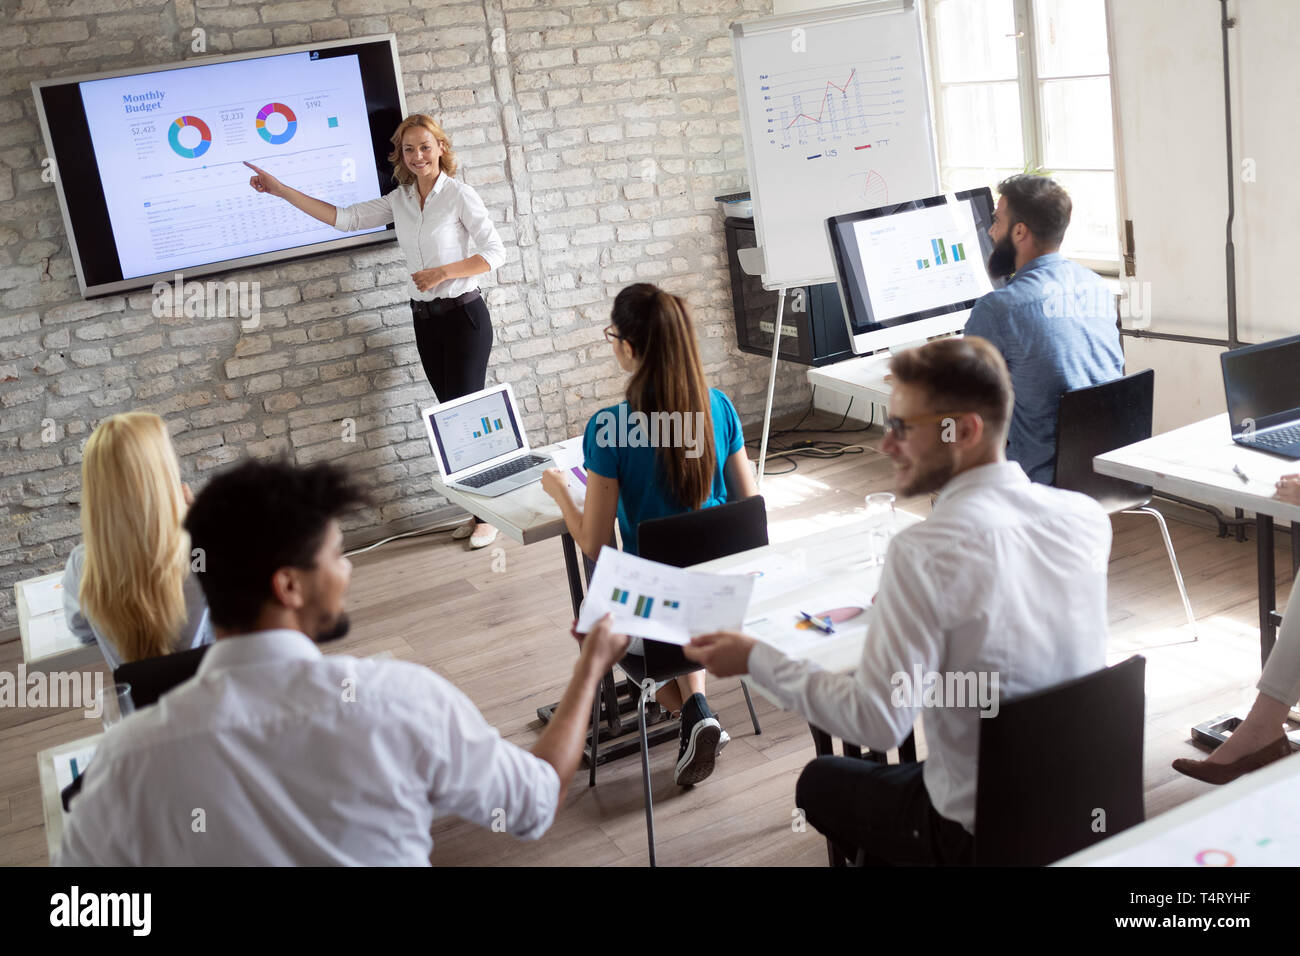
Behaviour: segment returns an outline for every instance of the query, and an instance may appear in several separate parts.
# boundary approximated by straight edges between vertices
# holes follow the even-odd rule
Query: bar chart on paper
[[[601,551],[579,619],[578,630],[584,633],[607,613],[613,613],[615,630],[629,635],[680,644],[688,643],[691,636],[717,630],[738,629],[743,619],[755,581],[749,575],[722,575],[688,571],[664,565],[606,547]]]

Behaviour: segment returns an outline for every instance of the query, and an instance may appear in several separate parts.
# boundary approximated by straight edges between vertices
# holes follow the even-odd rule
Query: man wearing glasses
[[[782,703],[832,735],[881,753],[901,745],[921,715],[928,756],[922,763],[890,765],[843,757],[818,757],[803,770],[795,798],[807,819],[852,859],[860,849],[870,864],[960,864],[972,862],[980,718],[997,714],[998,698],[1015,698],[1103,668],[1106,639],[1106,573],[1111,537],[1110,521],[1097,503],[1083,495],[1032,483],[1018,463],[1006,460],[1004,449],[1014,396],[1007,368],[997,349],[981,338],[944,339],[896,355],[891,362],[893,385],[887,431],[880,447],[894,462],[896,490],[902,496],[939,492],[929,519],[901,531],[890,544],[860,665],[850,674],[824,672],[741,633],[718,633],[695,638],[684,652],[719,677],[748,673]]]

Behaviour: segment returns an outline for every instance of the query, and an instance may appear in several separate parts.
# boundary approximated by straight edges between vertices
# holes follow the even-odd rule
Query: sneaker
[[[498,535],[498,529],[490,525],[485,525],[487,530],[481,533],[476,532],[470,537],[469,542],[470,548],[476,550],[486,547],[494,542]]]
[[[725,730],[721,730],[716,751],[716,754],[720,754],[725,747],[730,741],[731,739],[729,735]]]
[[[678,760],[675,775],[675,782],[680,786],[691,786],[706,779],[713,771],[722,731],[719,722],[713,717],[705,717],[695,722],[688,731],[683,724]]]
[[[451,537],[454,540],[462,540],[471,536],[477,523],[475,519],[471,517],[466,522],[459,526],[452,532]]]

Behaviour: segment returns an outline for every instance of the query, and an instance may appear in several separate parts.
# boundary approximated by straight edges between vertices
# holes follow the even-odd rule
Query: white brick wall
[[[402,259],[395,244],[221,276],[261,284],[261,326],[245,332],[235,318],[154,317],[149,290],[84,302],[79,296],[54,188],[39,176],[44,153],[29,85],[33,79],[188,59],[194,26],[204,28],[210,54],[390,32],[398,36],[409,106],[442,120],[462,160],[462,178],[479,189],[508,248],[508,262],[482,283],[497,331],[488,380],[513,382],[532,438],[538,444],[577,434],[597,408],[618,398],[625,381],[600,334],[616,292],[631,281],[650,280],[686,297],[695,309],[707,375],[730,394],[747,424],[762,418],[767,361],[737,352],[721,218],[711,197],[743,186],[745,171],[727,25],[771,13],[771,0],[310,0],[257,4],[228,0],[82,0],[72,6],[25,0],[5,7],[0,115],[0,628],[14,624],[13,581],[59,568],[78,539],[80,446],[98,421],[115,412],[146,408],[166,418],[192,485],[241,457],[290,453],[299,462],[333,460],[357,469],[374,491],[376,506],[348,522],[348,531],[373,538],[393,526],[419,526],[447,503],[429,492],[430,457],[417,409],[434,399],[414,347]],[[809,399],[801,368],[783,365],[778,380],[777,413],[802,407]],[[345,418],[355,426],[355,443],[341,441]]]

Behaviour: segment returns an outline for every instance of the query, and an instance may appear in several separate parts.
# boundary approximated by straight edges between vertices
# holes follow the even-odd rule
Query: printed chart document
[[[683,570],[627,554],[605,545],[601,551],[579,618],[577,630],[586,634],[607,612],[614,615],[613,630],[618,633],[681,645],[688,644],[692,636],[720,630],[741,630],[755,580],[749,575],[725,575]]]

